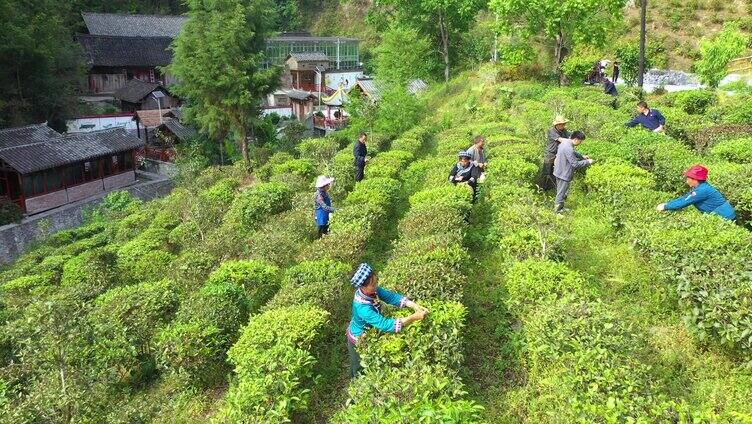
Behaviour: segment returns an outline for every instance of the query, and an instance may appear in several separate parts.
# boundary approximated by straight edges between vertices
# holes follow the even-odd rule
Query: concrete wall
[[[25,202],[27,213],[32,214],[57,207],[68,203],[68,196],[65,189],[26,199]]]
[[[115,189],[121,188],[131,184],[136,181],[135,175],[135,171],[131,171],[103,178],[104,190],[109,191]]]
[[[0,263],[7,263],[12,261],[23,253],[27,247],[39,238],[59,231],[79,226],[83,223],[84,211],[100,203],[107,193],[100,193],[100,195],[69,204],[25,218],[21,223],[7,225],[0,227]],[[167,195],[172,190],[173,184],[172,180],[149,174],[150,181],[142,178],[143,173],[139,175],[140,182],[124,189],[134,196],[143,200],[149,200]],[[43,233],[43,229],[47,229],[48,233]]]

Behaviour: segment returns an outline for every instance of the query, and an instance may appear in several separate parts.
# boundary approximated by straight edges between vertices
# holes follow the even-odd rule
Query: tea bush
[[[249,420],[255,422],[288,421],[292,412],[306,407],[310,390],[308,389],[313,381],[313,365],[315,360],[310,352],[311,346],[328,317],[327,311],[305,305],[270,310],[252,318],[249,324],[243,328],[239,340],[228,352],[228,358],[235,367],[237,379],[229,388],[225,402],[212,422],[232,422]]]
[[[583,276],[560,263],[548,261],[524,260],[513,264],[505,276],[505,287],[508,293],[508,302],[510,309],[515,310],[518,314],[523,315],[537,309],[540,303],[549,299],[562,298],[569,295],[573,295],[579,298],[585,299],[594,297],[597,291]]]
[[[228,261],[224,262],[214,271],[210,275],[207,281],[207,286],[213,286],[219,284],[234,284],[243,287],[246,293],[248,300],[248,307],[252,314],[255,312],[271,298],[279,287],[281,278],[281,274],[279,268],[265,261],[250,260],[248,261]]]
[[[266,311],[282,307],[297,305],[308,305],[322,308],[333,306],[329,303],[329,299],[339,299],[344,290],[349,289],[348,276],[351,271],[350,266],[340,262],[324,259],[325,260],[304,261],[290,268],[286,272],[280,289],[274,298],[262,308]]]
[[[736,163],[745,164],[752,163],[752,138],[741,138],[743,139],[738,139],[722,141],[712,146],[708,152],[708,156],[719,159]]]
[[[413,154],[409,152],[401,150],[396,150],[392,149],[392,150],[379,154],[374,160],[368,163],[368,178],[378,177],[396,178],[401,171],[405,168],[407,164],[413,160]]]
[[[238,194],[232,203],[225,217],[225,222],[231,224],[239,226],[242,230],[251,230],[257,228],[261,220],[270,215],[289,209],[292,196],[292,191],[286,185],[279,183],[260,183]]]
[[[675,101],[676,105],[685,112],[692,115],[701,115],[705,113],[707,109],[715,104],[717,100],[716,95],[713,91],[707,90],[691,90],[677,93]]]

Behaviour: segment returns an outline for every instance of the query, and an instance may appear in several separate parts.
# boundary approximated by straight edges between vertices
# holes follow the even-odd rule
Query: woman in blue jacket
[[[736,215],[735,210],[722,194],[714,187],[707,182],[708,169],[700,165],[695,165],[685,172],[686,182],[691,189],[691,191],[684,195],[667,203],[662,203],[657,206],[658,211],[669,211],[678,210],[693,205],[700,211],[704,213],[711,213],[716,214],[728,220],[736,220]]]
[[[335,209],[331,206],[332,204],[331,199],[328,193],[334,180],[334,179],[322,175],[316,178],[316,191],[314,195],[314,215],[318,228],[318,237],[328,233],[329,229],[329,219],[330,213],[334,213]]]
[[[363,334],[372,327],[384,332],[393,333],[398,333],[405,327],[416,321],[422,320],[427,313],[426,309],[405,297],[401,295],[378,286],[378,279],[371,266],[366,263],[361,263],[351,278],[351,284],[355,290],[352,306],[352,317],[347,330],[347,341],[350,360],[350,378],[356,377],[361,370],[360,357],[356,349],[356,345]],[[400,308],[409,307],[415,311],[411,316],[400,318],[388,318],[381,314],[381,301]]]

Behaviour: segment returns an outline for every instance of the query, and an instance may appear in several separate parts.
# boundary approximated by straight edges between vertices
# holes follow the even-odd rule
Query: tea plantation
[[[699,92],[655,96],[647,99],[668,118],[667,135],[625,128],[638,98],[626,92],[616,100],[595,88],[560,88],[531,83],[497,81],[493,68],[483,68],[431,89],[420,98],[427,112],[413,127],[394,139],[372,134],[369,149],[375,152],[362,182],[353,182],[352,140],[333,137],[305,140],[292,152],[279,152],[249,175],[239,166],[209,168],[162,199],[142,204],[122,193],[111,194],[84,226],[54,234],[0,274],[0,423],[239,423],[322,422],[345,423],[628,423],[752,423],[752,179],[752,97]],[[367,332],[361,349],[364,371],[358,379],[348,380],[345,332],[351,309],[350,271],[365,259],[378,269],[381,285],[409,296],[429,309],[429,317],[395,335]],[[534,188],[546,132],[556,113],[562,113],[589,136],[579,149],[596,163],[575,178],[567,215],[556,217],[551,196]],[[685,192],[682,171],[696,162],[708,166],[711,180],[729,199],[741,217],[736,224],[694,210],[659,214],[654,206]],[[451,185],[446,178],[459,150],[467,149],[476,134],[486,135],[490,167],[475,203],[468,187]],[[318,240],[312,213],[312,182],[317,174],[334,175],[334,216],[329,234]]]

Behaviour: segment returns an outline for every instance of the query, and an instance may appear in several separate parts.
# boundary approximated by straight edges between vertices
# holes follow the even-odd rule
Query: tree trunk
[[[243,159],[246,164],[246,168],[250,170],[250,159],[249,154],[247,133],[246,129],[242,127],[237,129],[238,132],[237,136],[240,143],[241,151]]]
[[[556,60],[557,72],[559,76],[559,81],[560,85],[564,85],[566,81],[563,73],[561,67],[563,61],[562,52],[563,50],[564,38],[562,33],[560,29],[556,35],[555,58]]]
[[[440,11],[439,16],[439,24],[442,47],[442,54],[444,62],[444,71],[445,81],[448,81],[450,77],[450,69],[449,46],[449,39],[448,28],[447,30],[445,19],[442,13]]]

